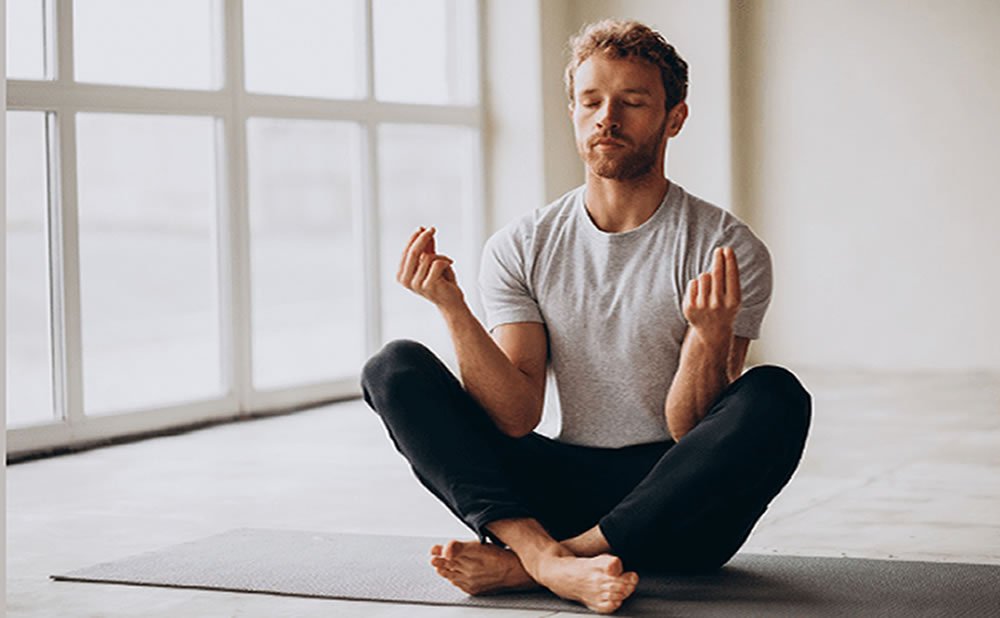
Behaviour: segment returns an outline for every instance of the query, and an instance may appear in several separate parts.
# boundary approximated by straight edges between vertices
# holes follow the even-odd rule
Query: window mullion
[[[51,115],[47,123],[50,241],[53,354],[53,373],[56,408],[71,426],[81,424],[84,420],[82,340],[82,325],[80,283],[79,221],[76,164],[76,117],[71,111]]]
[[[475,14],[474,22],[476,29],[474,38],[477,49],[477,61],[474,78],[476,103],[476,126],[477,130],[475,151],[477,158],[473,165],[473,184],[475,194],[478,198],[478,205],[469,212],[468,225],[466,229],[467,249],[469,255],[478,255],[490,233],[489,221],[487,216],[489,200],[488,187],[490,180],[486,163],[488,159],[489,147],[487,132],[482,129],[485,125],[483,112],[485,96],[483,75],[485,75],[485,8],[483,0],[476,0],[474,8]],[[482,309],[480,294],[471,294],[470,304],[485,320],[485,313]],[[477,259],[471,266],[473,274],[472,281],[478,281],[480,264]]]
[[[370,117],[364,121],[364,135],[362,147],[362,194],[360,202],[360,219],[362,229],[361,244],[363,255],[365,289],[366,343],[366,357],[374,354],[380,346],[382,338],[382,309],[379,222],[378,130],[376,118]],[[364,0],[364,25],[365,101],[370,105],[375,102],[374,89],[374,37],[372,0]]]
[[[72,427],[84,423],[84,411],[79,242],[76,149],[76,111],[70,107],[54,106],[54,115],[47,117],[47,136],[49,197],[50,255],[54,398],[57,411]],[[56,60],[54,83],[57,88],[73,80],[73,5],[71,0],[56,0],[55,10]]]
[[[72,82],[74,77],[74,66],[73,55],[74,37],[73,14],[73,0],[53,0],[56,4],[55,19],[56,23],[55,30],[56,43],[55,41],[56,64],[54,74],[54,83],[65,84]]]
[[[225,8],[224,79],[224,93],[228,95],[230,103],[224,112],[225,142],[224,167],[225,199],[221,202],[220,233],[220,257],[223,267],[220,271],[224,342],[223,357],[229,385],[237,400],[240,413],[254,409],[254,393],[252,381],[252,309],[250,284],[251,276],[249,238],[247,147],[246,133],[247,111],[244,81],[243,8],[242,0],[226,0]]]

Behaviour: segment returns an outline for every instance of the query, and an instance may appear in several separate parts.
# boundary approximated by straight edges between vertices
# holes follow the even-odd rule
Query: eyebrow
[[[628,88],[621,91],[627,94],[637,94],[651,96],[651,91],[645,88]],[[582,96],[599,92],[599,89],[595,88],[590,88],[579,92],[580,96]]]

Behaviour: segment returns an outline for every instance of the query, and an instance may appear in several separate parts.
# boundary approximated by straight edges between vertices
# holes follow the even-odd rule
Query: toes
[[[620,576],[623,571],[623,566],[621,560],[616,556],[608,556],[608,560],[604,567],[604,572],[612,576]]]
[[[431,558],[430,562],[433,566],[437,567],[441,567],[446,565],[450,562],[441,556],[435,556]]]
[[[608,584],[605,588],[605,592],[611,594],[620,594],[625,592],[628,586],[625,583],[618,581]]]
[[[457,586],[465,579],[462,574],[452,569],[445,567],[439,567],[435,569],[439,575]]]
[[[446,558],[450,560],[455,558],[461,551],[462,545],[460,541],[454,540],[450,540],[443,549],[442,555]]]
[[[442,552],[443,548],[441,544],[436,544],[431,548],[430,553],[433,556],[440,556]]]
[[[621,603],[608,600],[602,600],[591,608],[598,613],[603,614],[609,614],[614,612],[620,607]]]
[[[639,578],[636,572],[628,572],[624,573],[622,577],[624,581],[634,587],[638,584]]]
[[[624,594],[616,592],[606,592],[601,595],[598,605],[606,610],[611,611],[618,609],[626,597]]]

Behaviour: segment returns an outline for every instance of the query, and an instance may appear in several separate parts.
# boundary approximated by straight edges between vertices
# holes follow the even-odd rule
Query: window
[[[393,279],[404,242],[418,225],[438,225],[440,250],[456,259],[464,287],[473,289],[484,230],[476,0],[92,0],[8,0],[7,285],[8,449],[15,454],[253,412],[302,406],[358,394],[358,374],[365,359],[387,340],[402,336],[421,339],[447,360],[454,358],[446,329],[431,304],[401,289]]]
[[[364,272],[360,268],[357,205],[361,192],[361,134],[357,124],[325,121],[251,118],[248,128],[250,231],[254,385],[263,389],[319,380],[328,375],[353,375],[364,361]]]
[[[6,243],[7,285],[6,338],[8,353],[7,372],[7,422],[9,426],[29,425],[52,420],[56,411],[53,396],[50,278],[47,255],[49,242],[46,131],[46,115],[41,112],[15,112],[7,112],[7,165],[6,202],[7,234]]]

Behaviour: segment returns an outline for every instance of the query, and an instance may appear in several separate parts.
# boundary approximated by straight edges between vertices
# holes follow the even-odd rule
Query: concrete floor
[[[547,612],[432,607],[50,581],[46,576],[242,527],[419,535],[436,539],[469,538],[469,532],[414,481],[405,462],[393,450],[375,416],[358,400],[281,417],[227,425],[191,433],[11,466],[7,475],[7,615],[13,617],[85,616],[118,617],[299,616],[430,617],[488,616],[498,618],[552,615]],[[869,375],[858,373],[802,374],[814,397],[814,426],[801,468],[759,524],[743,551],[750,552],[1000,564],[1000,376],[980,374]],[[387,508],[386,494],[407,508]]]

